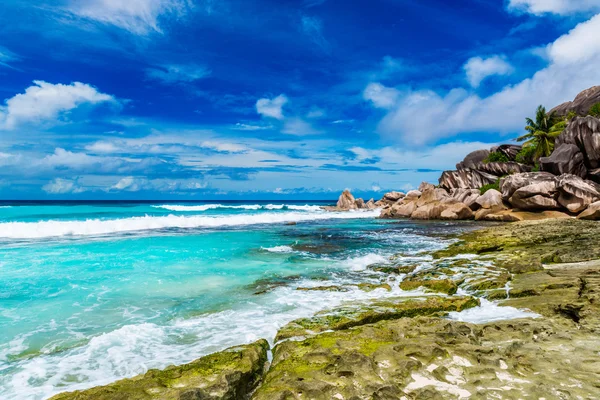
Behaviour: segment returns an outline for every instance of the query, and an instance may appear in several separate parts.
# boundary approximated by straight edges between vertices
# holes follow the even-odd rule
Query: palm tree
[[[550,156],[554,148],[554,144],[556,139],[565,128],[566,122],[556,117],[554,113],[547,114],[545,108],[541,105],[537,108],[535,121],[530,118],[526,118],[527,125],[525,129],[527,133],[515,139],[520,142],[525,141],[523,148],[527,148],[527,153],[531,154],[534,162],[540,159],[538,158]]]

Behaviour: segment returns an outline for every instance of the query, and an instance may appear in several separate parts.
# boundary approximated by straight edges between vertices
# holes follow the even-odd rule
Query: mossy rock
[[[410,265],[400,264],[393,265],[385,264],[371,264],[367,268],[377,272],[380,272],[388,274],[406,274],[411,273],[417,268],[418,264],[408,264]]]
[[[304,337],[331,330],[340,330],[384,320],[427,315],[441,315],[451,311],[459,311],[478,306],[480,301],[472,297],[444,297],[432,296],[421,298],[394,298],[383,301],[355,302],[334,309],[321,312],[310,318],[298,319],[287,324],[279,330],[275,339],[276,342],[294,337]]]
[[[272,365],[262,383],[253,396],[253,400],[292,399],[328,400],[335,399],[454,399],[462,398],[485,399],[501,398],[505,399],[534,398],[593,399],[600,391],[600,364],[592,349],[600,348],[600,336],[549,321],[525,319],[478,325],[435,318],[419,317],[384,321],[343,330],[328,332],[299,341],[286,341],[277,345],[274,350]]]
[[[415,290],[422,287],[428,289],[428,291],[439,293],[444,293],[450,295],[454,295],[457,291],[458,287],[457,283],[450,279],[433,279],[429,280],[415,279],[404,279],[400,284],[401,289],[406,291]]]
[[[349,291],[349,289],[341,286],[331,285],[332,286],[328,286],[306,287],[299,287],[295,290],[304,291],[320,291],[341,292],[345,292]]]
[[[211,399],[236,400],[247,399],[256,387],[262,376],[267,360],[267,352],[270,346],[266,340],[261,340],[248,345],[235,347],[200,358],[190,363],[178,366],[170,366],[163,370],[149,370],[146,374],[118,381],[110,385],[97,387],[88,390],[65,393],[54,396],[51,400],[156,400]]]
[[[370,292],[379,289],[384,289],[388,291],[392,290],[391,286],[387,283],[381,283],[377,284],[369,283],[361,283],[357,285],[359,289],[366,292]]]

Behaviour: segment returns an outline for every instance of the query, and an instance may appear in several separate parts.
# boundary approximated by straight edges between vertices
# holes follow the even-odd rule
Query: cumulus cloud
[[[47,183],[42,188],[42,190],[48,193],[53,194],[80,193],[85,192],[85,189],[78,186],[75,181],[61,178],[57,178]]]
[[[162,33],[160,25],[160,19],[167,15],[182,16],[191,9],[193,3],[188,0],[71,0],[68,9],[69,12],[77,16],[99,22],[100,23],[113,25],[138,35],[146,35],[152,32]]]
[[[183,83],[189,83],[206,78],[206,77],[210,76],[211,72],[207,67],[195,64],[189,64],[185,65],[167,65],[156,67],[146,69],[146,76],[150,79],[159,81],[166,84]]]
[[[398,95],[398,100],[379,124],[379,130],[382,134],[408,143],[419,144],[436,141],[437,139],[465,132],[485,132],[516,133],[522,131],[524,118],[533,114],[536,107],[542,102],[549,108],[574,98],[579,92],[600,82],[600,44],[597,39],[600,35],[600,14],[587,21],[580,24],[548,46],[549,65],[532,76],[514,85],[510,85],[490,96],[482,98],[462,88],[454,89],[443,95],[429,90],[408,91]],[[392,88],[384,88],[393,91],[397,90]]]
[[[363,93],[363,97],[364,99],[373,103],[375,107],[387,109],[392,108],[396,104],[398,97],[400,93],[397,89],[393,88],[386,87],[380,83],[370,83],[365,89]]]
[[[110,191],[126,191],[130,192],[147,191],[170,192],[188,192],[207,188],[208,184],[204,181],[197,179],[170,179],[166,178],[156,179],[149,179],[142,177],[135,177],[129,176],[121,178],[116,184],[109,188]]]
[[[0,126],[6,129],[12,129],[22,123],[33,123],[52,122],[60,115],[72,110],[84,104],[96,104],[108,102],[117,102],[113,96],[99,92],[95,87],[77,81],[69,85],[48,83],[44,81],[36,80],[33,86],[28,87],[24,92],[6,100],[4,106],[0,107]]]
[[[487,58],[475,57],[468,60],[464,67],[467,78],[472,87],[478,87],[482,81],[488,77],[496,75],[506,75],[511,74],[514,70],[512,66],[502,57],[498,55],[495,55]]]
[[[256,109],[257,113],[263,116],[273,118],[280,120],[284,119],[282,107],[288,102],[288,98],[283,94],[282,94],[272,99],[264,98],[259,99],[256,103]]]
[[[561,15],[567,15],[585,12],[593,12],[600,11],[600,3],[596,0],[509,0],[508,9],[512,11],[524,12],[536,15],[540,15],[549,13]]]

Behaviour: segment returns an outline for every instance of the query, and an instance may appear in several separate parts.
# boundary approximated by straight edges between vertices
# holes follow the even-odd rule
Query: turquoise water
[[[391,223],[376,219],[378,211],[347,213],[327,213],[319,209],[320,204],[161,204],[96,204],[15,205],[0,207],[0,399],[42,399],[63,391],[87,388],[176,363],[183,363],[223,348],[264,338],[271,340],[280,326],[291,320],[340,303],[346,300],[408,294],[395,288],[392,293],[381,290],[366,293],[357,289],[341,293],[298,291],[296,287],[351,283],[377,278],[364,267],[399,252],[419,260],[418,252],[443,247],[446,242],[429,234],[463,228],[444,224]]]

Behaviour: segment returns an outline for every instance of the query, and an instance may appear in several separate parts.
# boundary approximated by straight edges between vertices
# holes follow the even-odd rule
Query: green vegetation
[[[600,103],[595,103],[591,108],[589,112],[589,115],[599,118],[600,118]]]
[[[500,191],[500,177],[496,182],[485,185],[480,188],[480,191],[481,195],[485,194],[488,190],[493,189]]]
[[[510,160],[504,153],[497,151],[489,154],[487,158],[483,161],[484,163],[497,162],[509,162]]]
[[[550,156],[554,148],[554,144],[556,139],[565,128],[567,121],[561,120],[552,113],[548,114],[543,106],[541,105],[537,108],[535,120],[526,117],[527,126],[525,128],[528,133],[517,138],[517,141],[524,141],[523,149],[531,159],[530,164],[540,159],[538,158]]]

